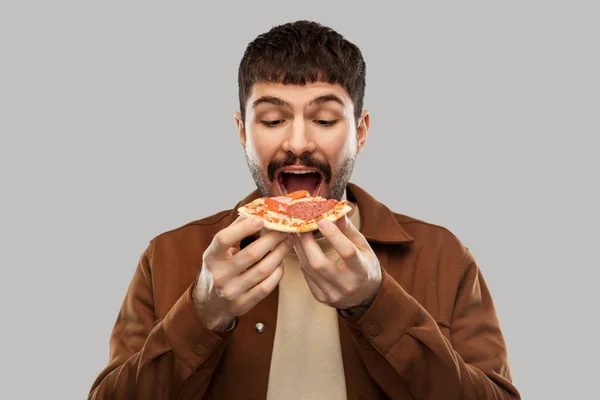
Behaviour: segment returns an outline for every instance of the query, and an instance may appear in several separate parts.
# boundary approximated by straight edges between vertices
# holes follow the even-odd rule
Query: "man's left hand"
[[[346,309],[351,307],[369,305],[379,290],[382,280],[382,271],[377,257],[366,239],[345,215],[334,223],[327,220],[322,220],[318,223],[321,234],[326,238],[341,257],[340,261],[336,263],[331,262],[323,252],[311,232],[298,235],[294,247],[300,259],[300,265],[305,278],[312,293],[319,302],[327,304],[338,309]]]

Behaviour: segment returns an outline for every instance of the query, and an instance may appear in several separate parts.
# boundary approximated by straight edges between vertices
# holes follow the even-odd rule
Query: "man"
[[[249,44],[239,67],[240,111],[235,116],[238,132],[257,190],[228,210],[155,237],[142,255],[112,332],[110,362],[93,384],[89,398],[158,399],[239,398],[266,399],[499,399],[520,398],[511,381],[507,352],[490,293],[471,253],[447,230],[393,212],[349,181],[357,154],[365,147],[370,121],[369,113],[363,110],[365,66],[360,50],[333,30],[316,23],[301,21],[276,27]],[[348,199],[354,211],[336,222],[320,221],[319,232],[294,235],[265,230],[260,219],[237,217],[237,208],[258,197],[275,196],[300,189],[328,198]]]

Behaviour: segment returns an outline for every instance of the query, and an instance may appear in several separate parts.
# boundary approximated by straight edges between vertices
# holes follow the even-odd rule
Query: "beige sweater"
[[[346,399],[346,387],[338,326],[338,315],[335,309],[318,302],[313,296],[299,267],[299,260],[293,250],[284,260],[284,275],[279,285],[279,297],[277,321],[270,371],[267,400],[296,399],[310,400],[315,399],[325,399],[329,400]],[[340,257],[330,244],[322,237],[317,242],[330,260],[335,261]],[[358,209],[354,205],[350,217],[352,223],[359,228],[360,220]]]

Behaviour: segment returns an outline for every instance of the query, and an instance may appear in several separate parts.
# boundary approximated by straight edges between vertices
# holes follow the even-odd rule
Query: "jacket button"
[[[264,331],[265,327],[266,326],[262,323],[260,322],[255,325],[255,329],[258,333],[262,333]]]
[[[205,346],[201,345],[197,345],[195,348],[195,352],[198,356],[202,356],[205,355],[206,351]]]
[[[381,331],[381,330],[380,326],[376,325],[372,325],[369,329],[369,335],[374,336],[378,336]]]

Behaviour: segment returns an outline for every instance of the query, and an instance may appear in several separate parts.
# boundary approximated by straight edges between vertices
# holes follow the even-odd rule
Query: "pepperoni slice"
[[[289,197],[293,199],[298,199],[302,198],[307,197],[309,196],[309,192],[306,190],[299,190],[287,194],[286,197]]]
[[[308,220],[312,220],[334,208],[337,203],[335,199],[328,199],[330,200],[318,201],[305,201],[296,203],[288,207],[287,214],[294,218]]]
[[[287,205],[283,204],[272,198],[265,198],[265,204],[269,210],[273,211],[273,212],[286,214],[287,212]]]

